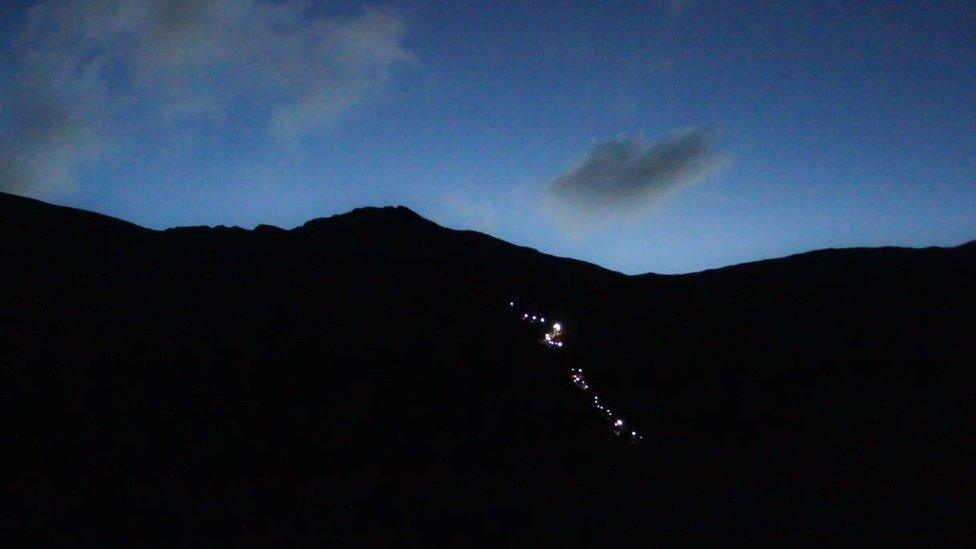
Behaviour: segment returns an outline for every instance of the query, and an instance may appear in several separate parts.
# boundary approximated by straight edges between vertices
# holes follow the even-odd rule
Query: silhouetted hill
[[[606,545],[713,537],[729,541],[763,537],[814,539],[965,539],[973,533],[965,505],[972,502],[976,381],[973,338],[976,247],[826,250],[682,276],[626,276],[583,262],[549,256],[481,234],[443,228],[404,208],[363,208],[286,230],[194,227],[155,231],[103,216],[0,193],[0,243],[7,259],[2,287],[5,448],[17,512],[4,522],[8,530],[96,545],[119,537],[131,541],[245,541],[273,538],[494,545],[514,543]],[[618,438],[566,376],[578,366],[646,438],[635,447]],[[521,311],[539,312],[566,324],[566,348],[555,352],[540,345],[540,327],[518,321]]]

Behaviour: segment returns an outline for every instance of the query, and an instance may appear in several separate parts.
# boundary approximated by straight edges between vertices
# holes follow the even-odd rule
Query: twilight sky
[[[575,257],[625,272],[687,272],[830,246],[952,245],[976,238],[976,5],[971,1],[725,1],[721,0],[470,2],[395,1],[384,3],[238,0],[6,1],[0,16],[0,190],[101,212],[155,228],[183,225],[293,225],[363,205],[403,204],[446,226],[475,229],[552,254]]]

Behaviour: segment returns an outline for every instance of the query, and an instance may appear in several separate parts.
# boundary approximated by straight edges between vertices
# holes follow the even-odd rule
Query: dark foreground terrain
[[[256,541],[289,538],[341,542],[409,543],[426,540],[468,545],[614,544],[711,538],[734,542],[752,539],[965,541],[976,535],[972,518],[976,448],[975,244],[951,249],[834,249],[684,276],[626,276],[573,260],[551,257],[477,233],[444,229],[403,208],[363,209],[292,229],[183,228],[159,232],[90,213],[0,194],[0,249],[5,257],[0,293],[4,490],[14,503],[0,519],[5,532],[77,543]],[[646,437],[635,447],[613,434],[566,374],[579,366]],[[542,312],[566,325],[566,348],[556,351],[539,344],[539,328],[518,321],[522,309]]]

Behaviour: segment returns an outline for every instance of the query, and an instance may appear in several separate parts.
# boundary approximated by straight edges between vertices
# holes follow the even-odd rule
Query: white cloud
[[[245,113],[256,134],[274,146],[286,146],[324,131],[342,114],[388,84],[393,66],[411,60],[402,43],[405,32],[404,22],[391,11],[367,9],[356,17],[330,18],[313,14],[311,0],[293,0],[282,3],[254,0],[56,0],[41,2],[31,8],[24,28],[13,43],[9,86],[0,93],[0,127],[6,126],[0,145],[0,188],[47,196],[70,191],[78,170],[96,162],[119,142],[150,134],[184,142],[188,133],[218,132],[229,118]]]

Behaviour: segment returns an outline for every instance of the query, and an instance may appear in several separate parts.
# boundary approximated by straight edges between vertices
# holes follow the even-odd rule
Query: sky
[[[291,226],[361,206],[402,204],[447,227],[477,230],[551,254],[580,258],[624,273],[684,273],[827,247],[956,245],[976,238],[976,5],[969,1],[724,1],[720,0],[443,2],[393,1],[384,3],[238,0],[6,1],[0,9],[0,190],[91,210],[156,228],[188,225]]]

